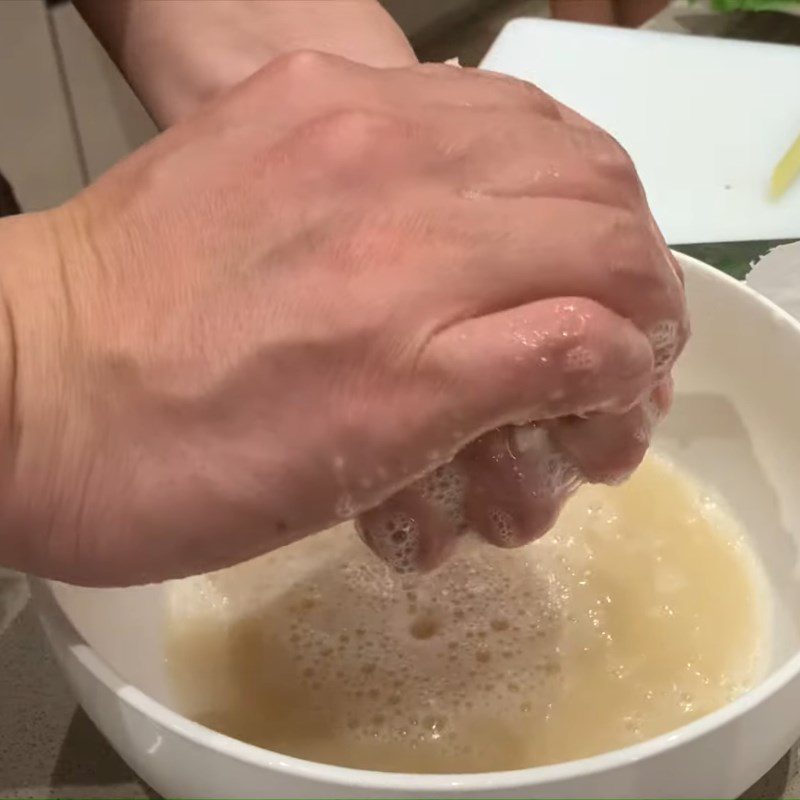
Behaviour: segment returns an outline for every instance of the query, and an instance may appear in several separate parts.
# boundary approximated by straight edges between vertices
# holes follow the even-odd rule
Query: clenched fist
[[[376,70],[334,56],[300,52],[278,57],[257,74],[128,158],[63,208],[7,224],[0,285],[6,370],[0,484],[0,560],[22,569],[75,582],[101,584],[145,582],[218,568],[271,549],[358,514],[365,538],[400,568],[432,566],[447,554],[459,532],[470,526],[498,544],[519,544],[546,529],[567,492],[580,480],[614,480],[634,467],[645,450],[651,421],[668,402],[668,373],[687,331],[681,278],[651,218],[631,161],[614,141],[529,84],[487,73],[435,65]]]

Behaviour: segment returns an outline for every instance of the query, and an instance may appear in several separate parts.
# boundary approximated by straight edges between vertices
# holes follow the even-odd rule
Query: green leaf
[[[712,0],[712,6],[717,10],[723,12],[746,11],[779,11],[788,7],[800,7],[800,0]]]
[[[731,276],[740,280],[744,278],[750,270],[752,263],[767,253],[776,246],[787,243],[792,240],[767,240],[759,241],[680,245],[674,247],[674,249],[716,267]]]

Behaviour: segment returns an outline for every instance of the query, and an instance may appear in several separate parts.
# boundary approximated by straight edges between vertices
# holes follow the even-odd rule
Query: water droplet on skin
[[[564,357],[564,369],[568,371],[583,372],[590,372],[596,369],[598,365],[598,360],[594,353],[586,347],[582,346],[577,346],[568,350]]]

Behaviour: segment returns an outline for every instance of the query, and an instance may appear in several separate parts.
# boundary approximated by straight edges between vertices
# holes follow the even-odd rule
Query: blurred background
[[[0,50],[3,68],[0,72],[0,171],[8,176],[25,210],[45,208],[62,201],[155,133],[155,126],[69,2],[34,0],[0,0]],[[465,0],[383,0],[387,8],[399,20],[423,60],[441,60],[458,55],[465,65],[477,65],[507,21],[519,17],[603,17],[604,0]],[[686,33],[800,43],[800,20],[781,14],[715,14],[708,1],[628,0],[628,12],[620,24]]]

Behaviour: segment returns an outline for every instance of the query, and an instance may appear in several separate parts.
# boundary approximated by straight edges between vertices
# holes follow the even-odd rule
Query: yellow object
[[[776,199],[783,195],[789,187],[797,178],[800,173],[800,134],[786,153],[776,167],[772,175],[770,191],[772,198]]]

